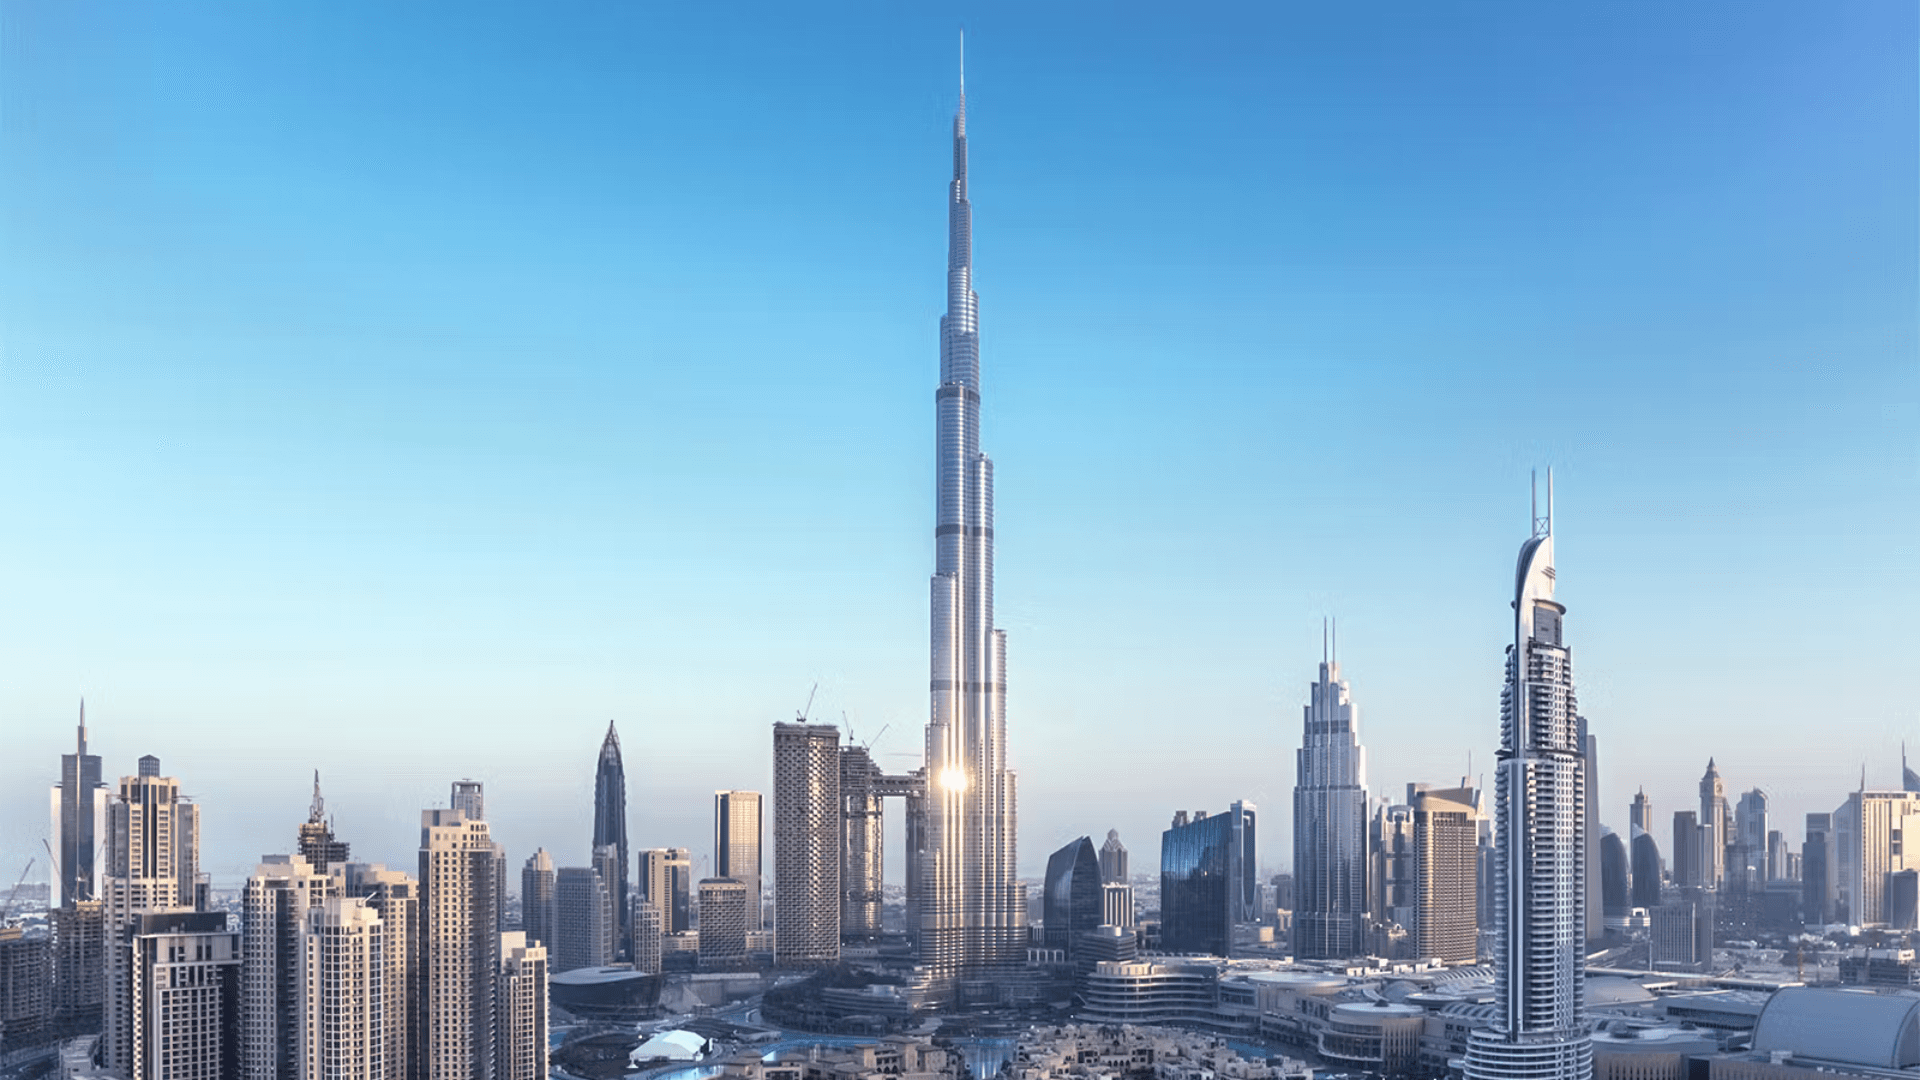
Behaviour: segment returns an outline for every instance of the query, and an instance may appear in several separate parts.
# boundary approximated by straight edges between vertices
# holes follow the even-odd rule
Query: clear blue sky
[[[1894,785],[1900,739],[1920,740],[1920,258],[1917,18],[1912,4],[1247,6],[1192,15],[1161,5],[767,7],[616,4],[111,5],[12,1],[0,14],[0,879],[41,850],[47,796],[82,693],[110,776],[152,752],[205,804],[208,864],[223,885],[292,841],[317,766],[355,853],[411,866],[418,816],[458,776],[481,777],[514,865],[535,846],[585,862],[595,748],[610,717],[626,741],[635,844],[710,848],[711,790],[768,785],[769,723],[792,716],[818,680],[815,716],[849,719],[891,767],[913,763],[924,724],[933,414],[957,27],[966,24],[987,445],[999,475],[998,604],[1010,641],[1010,738],[1021,787],[1023,868],[1071,837],[1117,827],[1147,868],[1170,811],[1257,801],[1267,862],[1288,858],[1292,753],[1326,615],[1337,616],[1377,792],[1484,770],[1492,755],[1512,560],[1527,528],[1527,470],[1557,470],[1561,576],[1582,706],[1602,741],[1603,819],[1617,830],[1640,783],[1664,821],[1715,755],[1732,789],[1767,786],[1796,843],[1801,813],[1833,808],[1859,776]]]

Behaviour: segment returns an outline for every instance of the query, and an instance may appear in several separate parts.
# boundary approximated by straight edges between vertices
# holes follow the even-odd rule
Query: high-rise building
[[[383,1074],[389,1080],[419,1080],[422,1055],[416,1050],[424,1045],[420,1009],[423,979],[417,930],[421,925],[419,882],[413,876],[376,864],[350,863],[334,869],[342,877],[344,896],[360,899],[381,918],[383,940],[383,1051],[387,1062]]]
[[[50,936],[46,932],[26,933],[20,926],[0,926],[0,1055],[41,1045],[50,1039],[53,1004],[51,992],[53,971]]]
[[[555,884],[556,944],[552,953],[551,970],[556,973],[587,967],[599,967],[610,963],[613,919],[611,894],[601,874],[593,868],[565,867],[558,870]]]
[[[1098,856],[1089,837],[1083,836],[1062,847],[1049,858],[1043,883],[1042,928],[1045,947],[1065,951],[1071,959],[1078,959],[1082,937],[1103,922],[1103,887]]]
[[[620,915],[613,908],[615,891],[614,886],[623,865],[616,845],[603,845],[594,849],[592,865],[607,889],[609,909],[607,913],[605,934],[607,962],[612,963],[621,958],[620,947]]]
[[[1358,955],[1364,951],[1368,896],[1367,799],[1365,789],[1365,753],[1358,739],[1358,718],[1348,683],[1341,678],[1336,656],[1327,645],[1304,712],[1304,733],[1297,759],[1294,799],[1294,949],[1301,958],[1334,959]]]
[[[727,878],[706,878],[699,883],[700,922],[698,943],[701,968],[722,970],[744,965],[747,955],[746,939],[748,917],[749,891],[743,883]]]
[[[630,890],[631,872],[627,834],[626,789],[621,750],[614,724],[611,719],[599,753],[596,771],[594,823],[592,849],[612,846],[617,856],[617,871],[607,876],[606,882],[616,913],[616,955],[625,958],[631,955],[631,917]]]
[[[1791,879],[1787,871],[1790,858],[1783,831],[1776,829],[1767,832],[1767,846],[1766,877],[1769,882]]]
[[[1410,927],[1414,918],[1415,889],[1413,839],[1413,807],[1408,803],[1396,804],[1383,798],[1375,807],[1368,829],[1368,912],[1375,929],[1382,930],[1392,927]],[[1375,940],[1367,951],[1381,956],[1389,952],[1383,942]],[[1409,785],[1409,799],[1415,789],[1425,785]]]
[[[714,877],[730,879],[740,883],[746,894],[746,929],[756,931],[762,929],[761,908],[762,853],[762,798],[758,791],[717,791],[715,795],[715,818]]]
[[[1115,926],[1131,930],[1136,926],[1135,904],[1132,884],[1118,881],[1109,881],[1102,884],[1102,907],[1101,924]]]
[[[1889,893],[1896,876],[1908,871],[1920,871],[1920,842],[1907,842],[1906,837],[1920,837],[1920,792],[1863,789],[1853,792],[1833,815],[1838,903],[1848,923],[1864,925],[1883,923],[1893,930],[1915,930],[1913,907],[1907,903],[1889,904]]]
[[[1702,855],[1703,828],[1699,824],[1697,811],[1675,811],[1673,819],[1672,877],[1675,885],[1681,887],[1699,887],[1703,882]]]
[[[97,864],[100,848],[107,838],[107,808],[113,791],[101,780],[101,757],[88,753],[84,701],[81,702],[75,753],[61,756],[61,779],[52,790],[52,841],[49,846],[56,857],[51,867],[51,908],[68,907],[78,901],[98,899],[100,868]]]
[[[463,779],[451,782],[449,808],[461,811],[472,821],[486,821],[484,787],[482,782],[469,779]]]
[[[845,940],[870,940],[881,934],[884,887],[884,821],[880,770],[865,747],[851,744],[840,749],[840,787],[842,806],[841,883],[841,935]]]
[[[416,1045],[421,1080],[490,1080],[497,1050],[495,1035],[500,938],[497,911],[500,904],[495,858],[497,850],[485,820],[470,818],[464,809],[423,810],[419,858],[420,1038]]]
[[[198,809],[181,795],[178,780],[160,775],[160,761],[149,754],[139,760],[137,775],[122,777],[117,796],[109,806],[104,880],[99,884],[105,901],[103,917],[104,967],[104,1054],[107,1065],[134,1080],[136,1070],[165,1067],[161,1059],[145,1060],[144,1034],[135,1027],[146,1019],[143,1002],[146,955],[134,937],[151,925],[153,935],[201,934],[206,926],[191,922],[142,923],[144,913],[162,912],[177,915],[202,909],[206,898],[198,867]],[[237,1020],[222,1029],[222,1036],[237,1048]],[[238,947],[232,951],[233,963],[238,964]],[[184,931],[166,927],[192,926]]]
[[[1120,839],[1117,829],[1110,829],[1099,852],[1099,862],[1102,882],[1111,883],[1126,883],[1130,881],[1129,874],[1128,851]]]
[[[1472,962],[1478,955],[1478,825],[1480,817],[1477,793],[1465,785],[1456,789],[1415,791],[1411,793],[1414,897],[1414,916],[1411,927],[1414,956],[1452,962]]]
[[[936,393],[936,568],[931,580],[931,702],[925,744],[928,801],[917,902],[919,959],[940,986],[978,985],[991,992],[990,978],[1023,967],[1027,937],[1025,891],[1017,877],[1015,775],[1008,769],[1005,708],[1006,634],[993,624],[994,513],[992,460],[980,450],[979,423],[981,396],[978,303],[972,284],[972,221],[968,187],[965,93],[963,79],[952,137],[953,175],[950,187],[946,314],[941,318],[940,385]]]
[[[294,1072],[291,1080],[392,1080],[387,1010],[392,992],[386,981],[389,971],[387,930],[379,914],[364,898],[332,896],[305,910],[300,917],[295,975]]]
[[[842,809],[839,787],[840,759],[837,728],[827,724],[775,723],[774,730],[775,961],[781,965],[833,963],[840,959],[840,879]]]
[[[104,1064],[127,1080],[217,1080],[238,1075],[240,935],[226,929],[226,914],[178,907],[137,909],[124,919],[110,948],[124,957],[111,971],[126,982],[111,989]]]
[[[95,899],[78,901],[49,911],[53,965],[51,989],[54,1021],[62,1031],[102,1031],[102,1010],[105,999],[107,959],[103,900]]]
[[[1755,788],[1740,796],[1735,805],[1735,825],[1731,848],[1735,854],[1736,864],[1728,868],[1729,876],[1735,877],[1742,886],[1751,889],[1760,889],[1768,879],[1766,867],[1767,837],[1769,830],[1769,798],[1763,790]]]
[[[1184,810],[1176,814],[1161,843],[1161,934],[1163,947],[1170,952],[1206,953],[1224,957],[1230,955],[1234,926],[1258,919],[1256,809],[1251,803],[1236,801],[1225,813],[1211,816],[1201,810],[1190,819]]]
[[[1699,784],[1701,840],[1698,849],[1701,876],[1699,885],[1718,890],[1725,876],[1726,849],[1731,840],[1729,807],[1725,794],[1725,786],[1712,757]]]
[[[547,948],[551,957],[557,944],[556,929],[556,870],[550,855],[543,848],[527,859],[522,872],[521,895],[523,930],[530,944],[536,944]]]
[[[1678,897],[1651,910],[1649,942],[1650,966],[1656,969],[1696,971],[1704,971],[1710,962],[1716,919],[1716,896],[1712,890],[1690,886],[1680,890]]]
[[[1653,830],[1653,809],[1643,787],[1635,795],[1630,806],[1630,826],[1651,834]]]
[[[1549,473],[1547,514],[1533,517],[1532,534],[1519,551],[1513,596],[1514,640],[1507,652],[1495,804],[1496,838],[1494,966],[1497,1012],[1490,1025],[1470,1035],[1465,1070],[1467,1080],[1587,1080],[1592,1074],[1592,1045],[1584,1014],[1587,845],[1587,752],[1575,699],[1570,652],[1563,637],[1565,607],[1555,600],[1554,536],[1552,530],[1552,481]]]
[[[1834,840],[1831,813],[1810,813],[1806,815],[1805,836],[1801,856],[1802,912],[1804,921],[1811,925],[1826,925],[1830,923],[1834,908],[1835,876]]]
[[[243,892],[240,1071],[241,1080],[297,1080],[303,1064],[300,1028],[304,1014],[301,998],[305,984],[301,967],[308,912],[338,893],[335,878],[317,872],[300,855],[267,856],[246,882]]]
[[[691,928],[691,901],[692,867],[690,850],[683,848],[648,849],[640,853],[640,881],[645,889],[644,898],[661,914],[661,932],[665,934],[685,932]]]
[[[330,820],[326,818],[324,801],[321,793],[319,774],[316,769],[314,780],[314,788],[308,821],[299,826],[297,832],[297,851],[315,871],[324,874],[332,866],[346,863],[349,859],[349,844],[335,838]]]
[[[1661,856],[1656,842],[1650,833],[1633,827],[1630,849],[1631,893],[1631,907],[1650,909],[1661,902]]]
[[[633,963],[636,970],[648,973],[659,973],[662,969],[662,922],[659,909],[643,898],[635,898],[632,922],[634,929],[634,954]]]
[[[1584,906],[1586,922],[1585,935],[1588,948],[1597,950],[1604,935],[1604,912],[1601,840],[1602,827],[1599,810],[1599,779],[1597,738],[1588,732],[1586,717],[1576,717],[1579,741],[1583,751],[1586,781],[1585,785],[1586,857],[1585,881],[1587,893]]]
[[[494,1080],[544,1080],[548,1077],[549,1033],[549,975],[547,951],[541,946],[528,943],[523,932],[499,933],[496,950],[498,955],[496,1028],[498,1033]]]
[[[1605,829],[1601,840],[1602,900],[1604,918],[1622,926],[1628,915],[1631,901],[1631,875],[1630,856],[1624,841],[1610,829]]]

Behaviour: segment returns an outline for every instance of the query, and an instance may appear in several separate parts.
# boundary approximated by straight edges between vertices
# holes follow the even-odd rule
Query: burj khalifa
[[[953,128],[953,174],[950,187],[947,309],[940,323],[940,385],[936,393],[936,566],[931,581],[931,703],[925,750],[927,792],[918,881],[918,954],[927,974],[963,993],[1025,963],[1025,887],[1016,880],[1016,779],[1006,766],[1005,635],[993,621],[993,465],[979,445],[980,384],[978,302],[972,287],[971,205],[969,201],[964,70]]]

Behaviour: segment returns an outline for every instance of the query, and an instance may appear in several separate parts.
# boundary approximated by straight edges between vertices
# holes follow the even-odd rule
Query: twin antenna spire
[[[1532,475],[1532,495],[1531,499],[1532,511],[1532,537],[1551,536],[1553,509],[1553,483],[1552,468],[1547,469],[1547,487],[1546,510],[1544,517],[1540,513],[1537,469]]]

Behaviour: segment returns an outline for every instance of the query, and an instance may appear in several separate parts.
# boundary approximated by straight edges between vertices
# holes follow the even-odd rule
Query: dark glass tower
[[[631,957],[631,905],[629,895],[630,870],[629,866],[624,772],[619,741],[611,720],[599,753],[596,777],[594,826],[592,849],[611,846],[617,850],[618,882],[608,882],[615,909],[617,953],[622,958]]]
[[[1058,850],[1050,857],[1043,886],[1043,924],[1045,945],[1049,948],[1063,950],[1076,961],[1082,951],[1081,938],[1101,924],[1103,895],[1099,858],[1089,838],[1083,836]]]
[[[1226,813],[1209,816],[1203,811],[1190,820],[1184,811],[1177,813],[1171,828],[1163,832],[1161,871],[1162,941],[1165,951],[1229,956],[1233,926],[1256,918],[1258,903],[1255,808],[1246,802],[1235,802]]]
[[[81,702],[75,754],[62,755],[56,826],[58,866],[54,877],[58,890],[53,907],[71,906],[78,901],[99,898],[96,856],[104,837],[99,834],[104,803],[100,756],[87,753],[87,743],[84,706]]]

